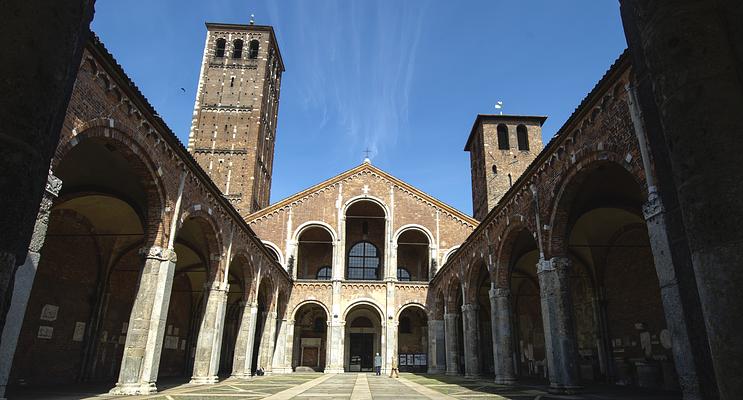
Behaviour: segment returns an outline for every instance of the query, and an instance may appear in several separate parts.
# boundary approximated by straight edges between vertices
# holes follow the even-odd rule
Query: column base
[[[237,374],[232,374],[230,377],[230,379],[236,379],[247,380],[252,378],[252,375],[249,373],[239,373]]]
[[[125,383],[123,384],[119,383],[113,388],[109,392],[109,394],[116,395],[146,395],[153,394],[157,393],[157,388],[155,382],[150,382],[148,383]]]
[[[457,371],[447,371],[446,370],[445,375],[450,376],[460,376],[461,374]]]
[[[467,379],[471,379],[475,380],[477,379],[481,379],[481,375],[479,374],[465,374],[465,378]]]
[[[188,383],[194,385],[198,385],[213,384],[218,383],[219,380],[217,376],[199,377],[194,376],[196,377],[192,377],[191,381]]]
[[[567,386],[554,384],[550,384],[548,389],[548,393],[553,394],[575,394],[581,392],[584,386]]]
[[[272,371],[273,374],[289,374],[294,372],[292,368],[290,367],[274,367]]]
[[[427,372],[429,374],[443,374],[446,372],[445,369],[437,367],[431,367],[433,368],[429,368]]]
[[[514,385],[517,381],[517,379],[513,377],[500,377],[496,376],[494,383],[504,385]]]
[[[328,374],[341,374],[345,372],[343,367],[326,367],[323,372],[323,373]]]

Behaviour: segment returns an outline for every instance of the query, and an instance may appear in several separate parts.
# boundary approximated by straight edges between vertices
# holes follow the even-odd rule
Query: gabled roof
[[[474,227],[478,225],[478,221],[453,207],[420,190],[405,182],[374,166],[368,162],[365,162],[353,168],[328,179],[255,212],[245,217],[246,221],[250,222],[301,199],[324,188],[344,180],[360,172],[367,171],[377,174],[390,181],[395,185],[401,187],[433,204],[444,211],[460,219]]]

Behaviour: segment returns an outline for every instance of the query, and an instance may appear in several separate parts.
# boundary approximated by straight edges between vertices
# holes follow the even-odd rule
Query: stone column
[[[495,383],[502,384],[511,384],[516,381],[514,367],[511,316],[510,289],[506,288],[494,288],[489,291],[489,295],[491,307],[491,315],[493,350],[495,371]]]
[[[44,243],[49,222],[49,216],[54,200],[58,195],[62,185],[62,181],[49,172],[46,187],[38,213],[27,255],[24,264],[20,266],[15,273],[11,303],[2,332],[2,338],[0,342],[0,398],[4,397],[5,390],[11,369],[19,335],[22,325],[35,276],[41,257],[40,252]]]
[[[111,390],[111,394],[122,395],[134,395],[155,393],[160,359],[176,262],[176,253],[171,249],[166,249],[156,246],[142,249],[145,259],[139,283],[138,290],[131,312],[118,382],[115,387]]]
[[[428,325],[428,340],[429,344],[428,349],[428,373],[433,374],[441,374],[446,372],[446,351],[444,320],[429,320]]]
[[[259,355],[257,367],[263,368],[264,372],[268,375],[272,370],[272,364],[275,341],[277,315],[276,311],[269,311],[271,312],[266,312],[265,321],[259,347]]]
[[[293,352],[294,320],[282,319],[280,325],[273,357],[272,368],[273,373],[277,373],[284,374],[292,372],[291,360]]]
[[[218,382],[218,376],[219,360],[221,353],[221,345],[222,341],[227,299],[229,291],[229,285],[219,282],[215,282],[208,291],[207,296],[207,301],[197,339],[192,379],[190,384],[212,384]]]
[[[344,371],[343,357],[344,347],[344,328],[345,322],[338,321],[334,317],[332,321],[328,321],[326,352],[326,364],[325,373],[343,373]]]
[[[481,352],[479,339],[479,314],[478,316],[479,306],[476,304],[466,304],[462,306],[463,324],[463,331],[465,363],[465,376],[469,378],[476,378],[480,376],[480,352]]]
[[[556,257],[549,260],[541,259],[537,265],[537,272],[539,280],[542,315],[543,319],[547,365],[549,375],[551,392],[568,393],[580,389],[579,382],[579,370],[577,346],[572,319],[568,275],[570,260],[565,257]]]
[[[459,359],[458,336],[458,329],[457,325],[459,322],[459,318],[457,314],[452,314],[448,313],[444,315],[445,331],[446,359],[446,375],[460,375],[459,366]]]
[[[233,370],[231,376],[236,378],[245,379],[249,378],[251,374],[251,368],[258,309],[256,304],[245,304],[243,311],[239,329],[237,334],[235,350],[233,362]]]

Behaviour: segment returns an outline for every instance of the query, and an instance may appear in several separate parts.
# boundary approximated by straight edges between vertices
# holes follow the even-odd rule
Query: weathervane
[[[503,106],[503,102],[501,101],[497,101],[495,105],[495,108],[497,111],[498,109],[501,116],[503,114],[502,110]]]

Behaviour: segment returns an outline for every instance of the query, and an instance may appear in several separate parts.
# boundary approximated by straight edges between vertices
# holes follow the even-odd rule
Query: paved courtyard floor
[[[11,390],[8,394],[9,399],[145,399],[172,400],[218,399],[319,400],[331,399],[386,400],[430,399],[441,400],[476,399],[549,400],[553,399],[578,400],[662,400],[681,399],[680,394],[666,392],[604,386],[589,386],[579,395],[556,395],[548,394],[544,385],[523,383],[513,386],[497,385],[487,380],[475,380],[458,377],[402,373],[399,379],[363,373],[329,374],[311,373],[297,373],[285,375],[274,375],[245,380],[226,379],[215,385],[177,385],[165,383],[160,386],[161,392],[153,396],[121,397],[107,395],[105,388],[94,386],[61,387],[51,388],[27,388],[20,390]]]

